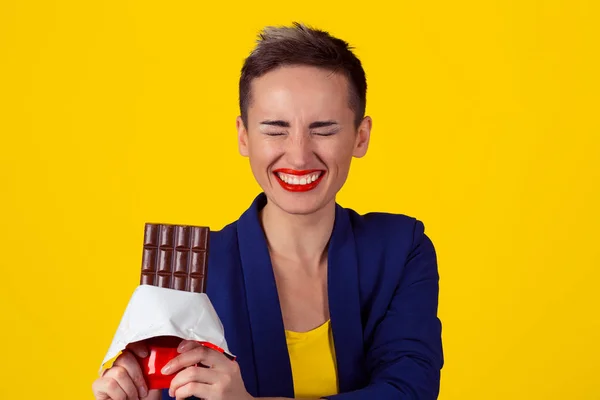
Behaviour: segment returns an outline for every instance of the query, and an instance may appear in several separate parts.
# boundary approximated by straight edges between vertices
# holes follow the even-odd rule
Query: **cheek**
[[[341,144],[340,145],[329,148],[326,152],[322,153],[325,158],[327,163],[331,166],[335,166],[338,170],[343,170],[347,169],[350,164],[352,157],[352,153],[353,147]]]
[[[273,143],[266,143],[252,143],[249,147],[249,156],[251,165],[252,165],[258,169],[262,169],[266,168],[276,160],[278,156],[281,152],[279,148],[280,147]]]

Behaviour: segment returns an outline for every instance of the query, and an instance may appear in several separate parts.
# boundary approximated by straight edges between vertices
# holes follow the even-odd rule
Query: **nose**
[[[291,133],[288,139],[286,147],[286,158],[288,163],[295,169],[305,169],[311,162],[314,155],[313,143],[310,139],[309,133],[298,129]]]

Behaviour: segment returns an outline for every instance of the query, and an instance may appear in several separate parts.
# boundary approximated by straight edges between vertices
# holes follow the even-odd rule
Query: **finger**
[[[120,387],[126,394],[127,400],[139,399],[138,392],[136,387],[134,383],[126,369],[120,366],[113,366],[105,375],[106,378],[112,378]]]
[[[211,369],[199,367],[189,367],[178,373],[173,379],[169,389],[169,393],[172,397],[177,390],[177,389],[191,382],[196,382],[210,385],[218,382],[220,373]]]
[[[145,400],[161,400],[162,398],[162,390],[160,389],[153,389],[148,392],[148,396],[144,398],[141,399]]]
[[[137,356],[141,358],[143,358],[147,357],[149,353],[148,348],[145,342],[143,341],[138,341],[140,342],[135,342],[128,344],[126,348]]]
[[[125,352],[115,361],[114,365],[119,366],[125,369],[136,387],[140,397],[146,397],[147,393],[147,387],[140,364],[134,356],[130,352]]]
[[[174,393],[176,400],[184,400],[190,397],[194,396],[201,399],[210,399],[210,394],[211,390],[210,386],[202,383],[195,382],[191,382],[181,387]]]
[[[228,370],[237,363],[233,362],[222,353],[214,349],[202,346],[204,353],[204,358],[202,362],[207,367],[219,370]]]
[[[217,351],[202,346],[198,346],[179,355],[166,364],[161,372],[168,375],[173,374],[187,367],[196,365],[200,363],[210,368],[222,369],[227,363],[231,363],[231,360],[227,359],[224,355]]]
[[[200,347],[196,347],[177,356],[167,363],[160,372],[166,375],[170,375],[178,372],[184,368],[188,367],[193,366],[201,362],[204,357],[204,348]]]
[[[182,352],[188,351],[194,348],[202,346],[199,342],[192,340],[182,340],[177,349],[179,353],[184,353]]]
[[[104,377],[95,381],[93,385],[93,390],[96,400],[127,400],[127,395],[125,391],[121,388],[117,381],[111,378]]]

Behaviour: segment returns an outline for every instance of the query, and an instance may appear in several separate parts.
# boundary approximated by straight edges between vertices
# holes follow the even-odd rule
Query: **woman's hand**
[[[146,347],[142,342],[131,344],[115,361],[112,367],[104,371],[101,377],[96,380],[92,385],[92,389],[96,400],[121,400],[154,399],[159,400],[161,391],[155,390],[148,392],[147,386],[143,376],[141,368],[133,353],[140,357],[145,357],[149,353]]]
[[[163,374],[177,374],[173,379],[168,394],[178,400],[193,396],[206,400],[251,400],[255,399],[246,391],[241,375],[238,363],[229,359],[218,351],[205,347],[194,341],[183,341],[177,349],[181,354],[169,362],[162,370]],[[204,367],[196,365],[201,363]]]

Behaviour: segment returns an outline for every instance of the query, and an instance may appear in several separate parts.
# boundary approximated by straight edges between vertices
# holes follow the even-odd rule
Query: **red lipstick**
[[[283,168],[274,170],[274,174],[276,179],[282,187],[284,189],[291,192],[306,192],[316,188],[321,181],[325,174],[325,170],[316,169],[304,170],[295,170]],[[300,176],[310,175],[312,174],[319,173],[319,177],[315,181],[305,184],[293,184],[287,183],[279,177],[279,172],[287,175]]]

